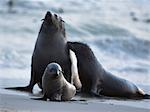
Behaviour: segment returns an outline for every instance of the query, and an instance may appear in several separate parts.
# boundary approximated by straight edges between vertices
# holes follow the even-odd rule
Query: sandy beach
[[[53,102],[49,101],[38,101],[30,99],[38,96],[22,92],[7,90],[2,88],[9,87],[26,86],[30,82],[31,59],[33,51],[39,30],[46,12],[50,11],[57,14],[62,17],[65,22],[67,40],[72,41],[78,41],[86,43],[90,46],[97,58],[104,68],[115,75],[128,80],[134,83],[148,94],[150,94],[150,23],[150,0],[86,0],[59,0],[59,2],[56,0],[14,0],[14,6],[12,6],[12,11],[9,11],[9,6],[7,3],[8,0],[0,0],[0,112],[71,112],[144,112],[150,112],[150,99],[137,100],[113,99],[114,98],[107,99],[83,98],[76,96],[74,100],[86,100],[84,101]],[[37,84],[34,91],[38,91]]]
[[[77,100],[77,101],[58,102],[46,101],[39,101],[31,99],[32,98],[36,97],[32,95],[23,94],[20,92],[16,92],[20,94],[13,94],[9,92],[9,94],[1,93],[0,94],[0,112],[55,112],[71,112],[69,111],[78,112],[101,112],[99,111],[106,112],[111,112],[115,111],[120,112],[148,112],[150,111],[149,104],[149,100],[147,100],[143,107],[137,106],[139,105],[143,105],[141,101],[136,101],[114,100],[110,100],[100,99],[98,100],[92,99],[86,98],[88,99],[82,98],[80,98],[86,100],[84,101],[78,101],[79,98],[77,97],[73,98]],[[3,90],[6,92],[7,92],[7,90]]]

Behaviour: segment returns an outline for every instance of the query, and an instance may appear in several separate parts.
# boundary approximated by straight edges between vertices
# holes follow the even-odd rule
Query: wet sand
[[[102,101],[100,102],[92,100],[82,101],[73,101],[61,102],[43,101],[32,100],[31,98],[35,97],[33,96],[22,95],[16,94],[10,94],[0,93],[0,112],[101,112],[122,112],[150,112],[150,109],[148,108],[146,108],[149,104],[149,102],[147,102],[148,104],[144,106],[146,107],[145,108],[139,107],[135,107],[131,105],[131,106],[124,105],[124,101],[121,103],[115,103],[112,99],[111,101],[110,99],[111,103],[106,102],[108,103]],[[138,101],[137,102],[138,104]]]

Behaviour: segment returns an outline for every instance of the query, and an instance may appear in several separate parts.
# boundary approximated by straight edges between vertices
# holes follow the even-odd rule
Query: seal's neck
[[[58,32],[57,32],[53,34],[51,34],[39,33],[38,40],[37,38],[37,43],[41,45],[40,46],[46,47],[49,46],[56,46],[60,45],[58,46],[64,45],[68,42],[67,41],[65,37],[64,37],[62,33]]]

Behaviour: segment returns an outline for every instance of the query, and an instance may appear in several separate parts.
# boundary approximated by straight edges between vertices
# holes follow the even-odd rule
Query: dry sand
[[[122,103],[116,103],[112,100],[109,100],[109,103],[102,100],[99,102],[95,100],[79,101],[58,102],[44,101],[40,101],[29,99],[34,96],[30,96],[26,95],[10,94],[0,93],[0,112],[150,112],[150,109],[148,108],[136,107],[128,105],[124,105],[124,103],[123,102],[129,102],[127,101],[123,101]],[[136,101],[137,103],[139,102],[137,101]],[[147,107],[149,105],[148,103]]]

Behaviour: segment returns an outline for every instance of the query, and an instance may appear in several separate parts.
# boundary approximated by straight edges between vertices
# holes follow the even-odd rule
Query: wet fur
[[[96,58],[94,54],[88,45],[78,42],[68,42],[68,45],[70,49],[74,51],[77,57],[78,65],[79,76],[82,84],[82,92],[85,93],[97,96],[101,96],[102,95],[106,96],[115,97],[133,98],[150,98],[150,96],[141,91],[138,87],[131,82],[124,79],[118,77],[106,71],[101,65]]]

